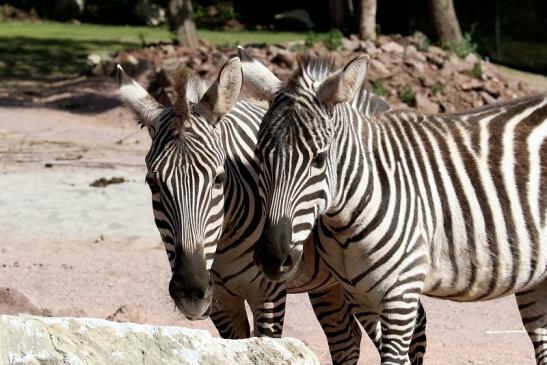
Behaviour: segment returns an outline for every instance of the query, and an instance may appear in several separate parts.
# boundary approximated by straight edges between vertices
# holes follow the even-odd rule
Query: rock
[[[102,76],[104,75],[109,76],[113,74],[115,69],[115,65],[113,59],[110,55],[106,54],[98,55],[100,54],[90,54],[87,58],[87,62],[88,68],[87,72],[92,75],[97,76]]]
[[[413,61],[426,62],[427,58],[426,57],[423,53],[419,52],[414,45],[410,45],[405,48],[405,52],[404,57],[405,62],[409,61]]]
[[[386,43],[381,46],[381,49],[385,51],[386,52],[399,54],[403,54],[404,50],[404,47],[401,45],[393,41]]]
[[[474,79],[467,79],[466,77],[465,81],[464,81],[460,84],[459,85],[461,89],[466,91],[471,90],[476,90],[481,88],[482,87],[482,83],[478,80],[473,78]]]
[[[309,14],[307,10],[303,9],[291,9],[275,15],[274,14],[275,26],[277,30],[308,30],[313,29],[315,25],[311,19]]]
[[[157,26],[165,23],[166,17],[165,10],[158,5],[153,3],[149,0],[138,0],[133,9],[133,15],[144,24],[151,26]]]
[[[472,66],[476,63],[480,61],[480,60],[475,53],[470,53],[466,56],[465,60],[468,64]]]
[[[420,93],[416,93],[415,98],[416,108],[421,111],[428,114],[435,114],[439,112],[440,108],[438,104],[430,100],[424,94]]]
[[[43,315],[43,310],[36,305],[30,298],[23,293],[16,289],[8,287],[0,287],[0,314],[17,314],[22,313],[38,315]]]
[[[452,54],[449,58],[448,63],[449,66],[459,72],[467,71],[471,69],[474,65],[469,65],[468,63],[457,56]]]
[[[139,64],[139,60],[137,58],[130,54],[123,54],[118,57],[118,62],[122,67],[124,71],[124,72],[133,77],[135,76],[137,72],[137,68]],[[89,60],[89,55],[88,58]]]
[[[80,17],[83,12],[85,5],[85,0],[56,0],[55,3],[52,14],[53,18],[57,20],[64,21]]]
[[[295,69],[297,66],[297,58],[295,53],[287,50],[282,49],[278,49],[276,55],[272,58],[271,62],[275,64],[283,64],[287,66],[287,67],[291,69]]]
[[[410,45],[405,48],[404,59],[405,64],[412,66],[414,69],[420,73],[424,73],[426,68],[425,63],[427,60],[426,56],[418,51],[414,45]]]
[[[87,58],[88,64],[93,65],[99,65],[101,61],[101,56],[97,54],[89,54]]]
[[[139,306],[133,305],[123,305],[117,309],[114,313],[105,318],[106,320],[118,322],[123,323],[125,322],[144,323],[146,322],[146,317],[143,308]]]
[[[502,84],[496,81],[490,80],[486,80],[488,81],[484,81],[483,86],[482,84],[483,89],[487,92],[492,96],[497,97],[501,95],[500,89],[504,87],[503,86]]]
[[[355,51],[359,50],[361,47],[361,41],[357,38],[352,35],[353,36],[349,38],[343,37],[341,40],[342,45],[342,49],[354,52]]]
[[[484,101],[488,104],[491,104],[497,102],[497,100],[488,93],[484,91],[482,91],[481,90],[480,95]]]
[[[430,46],[427,51],[426,56],[430,61],[438,66],[442,66],[444,64],[446,56],[446,52],[440,48],[435,46]]]
[[[229,340],[212,337],[207,331],[165,326],[140,325],[131,323],[117,323],[99,319],[62,317],[52,318],[29,316],[15,316],[1,315],[0,320],[0,363],[11,364],[150,364],[202,364],[206,365],[221,364],[299,364],[314,365],[319,363],[315,355],[299,340],[288,338],[277,339],[264,337],[239,340]]]
[[[370,78],[372,78],[385,77],[390,75],[390,71],[385,67],[383,63],[378,60],[374,59],[371,59],[369,63],[369,72]]]
[[[369,40],[365,40],[367,41],[361,41],[360,44],[360,48],[370,55],[374,55],[379,53],[382,51],[381,50],[377,48],[373,42]]]

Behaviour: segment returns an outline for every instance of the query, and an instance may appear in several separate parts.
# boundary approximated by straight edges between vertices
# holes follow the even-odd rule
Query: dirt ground
[[[144,157],[149,143],[147,134],[137,128],[129,113],[116,102],[116,88],[111,80],[94,85],[78,82],[71,93],[53,93],[40,99],[40,103],[4,102],[0,110],[0,286],[19,290],[30,298],[36,306],[53,315],[87,316],[105,318],[122,306],[129,305],[136,312],[133,319],[152,324],[167,324],[206,329],[218,335],[210,321],[189,322],[176,313],[168,295],[169,268],[167,259],[153,220],[149,191],[144,182]],[[481,303],[463,304],[424,298],[428,319],[428,346],[426,364],[533,364],[533,348],[523,329],[513,296],[499,300]],[[314,350],[324,364],[330,363],[325,339],[305,295],[294,295],[289,298],[284,335],[300,338]],[[377,363],[379,358],[369,341],[364,339],[360,364]],[[91,188],[90,183],[101,178],[124,177],[125,183]]]

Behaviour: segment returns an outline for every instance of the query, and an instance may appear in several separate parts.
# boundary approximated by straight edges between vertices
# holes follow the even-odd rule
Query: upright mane
[[[292,90],[300,85],[304,78],[309,78],[316,82],[321,82],[327,79],[327,78],[342,67],[336,63],[335,57],[324,55],[320,55],[309,53],[298,55],[298,68],[289,79],[286,85],[286,90]]]
[[[181,66],[176,75],[174,83],[175,99],[173,106],[173,110],[175,114],[175,119],[172,124],[172,127],[176,130],[181,130],[185,121],[188,119],[191,105],[198,103],[202,96],[204,95],[208,88],[206,81],[196,74],[196,73],[185,66]]]

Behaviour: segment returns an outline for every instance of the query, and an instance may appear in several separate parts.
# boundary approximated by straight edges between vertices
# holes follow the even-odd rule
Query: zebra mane
[[[183,127],[184,122],[188,119],[191,105],[198,103],[202,96],[204,95],[208,88],[207,82],[199,76],[196,73],[185,66],[182,66],[178,71],[176,75],[174,85],[175,97],[175,101],[173,105],[173,110],[175,114],[175,119],[172,124],[173,129],[180,131]]]
[[[302,77],[306,75],[315,81],[322,82],[335,72],[341,69],[342,65],[338,64],[333,56],[325,55],[321,55],[310,53],[298,55],[299,67],[288,80],[285,89],[290,92],[296,90],[301,84]],[[367,117],[372,117],[382,114],[391,108],[381,97],[374,94],[365,81],[361,84],[351,103],[354,107]]]
[[[301,80],[305,75],[311,78],[315,81],[321,82],[327,79],[327,78],[342,67],[336,62],[334,57],[326,55],[321,55],[310,53],[298,55],[298,62],[299,66],[298,68],[289,79],[285,88],[290,91],[299,86]]]

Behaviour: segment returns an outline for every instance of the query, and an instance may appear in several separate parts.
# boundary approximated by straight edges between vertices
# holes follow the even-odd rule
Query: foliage
[[[330,50],[336,50],[342,46],[342,43],[343,33],[338,29],[335,28],[328,32],[324,41],[325,46]]]
[[[469,72],[470,76],[477,78],[481,78],[483,72],[482,68],[481,63],[480,61],[477,61]]]
[[[471,33],[465,33],[462,41],[457,43],[449,42],[442,44],[442,48],[456,55],[461,58],[465,58],[471,53],[477,53],[477,44],[473,42]]]
[[[433,95],[437,94],[438,93],[442,93],[444,89],[444,87],[442,83],[438,82],[431,86],[431,91]]]
[[[417,49],[424,52],[428,50],[431,45],[431,42],[425,34],[418,31],[414,33],[414,37],[417,43],[416,46]]]
[[[415,102],[415,97],[416,93],[415,92],[411,87],[407,86],[406,85],[399,93],[399,97],[401,101],[410,106],[414,106]]]
[[[314,48],[315,45],[318,41],[319,43],[319,37],[316,33],[312,31],[307,34],[304,44],[305,48],[310,49]]]
[[[384,96],[388,94],[388,92],[384,85],[382,80],[380,79],[376,80],[373,80],[371,83],[373,93],[379,96]]]
[[[237,15],[232,7],[221,7],[220,9],[219,7],[219,12],[218,17],[219,15],[220,20],[225,22],[230,20],[234,20],[238,18],[238,15]]]

